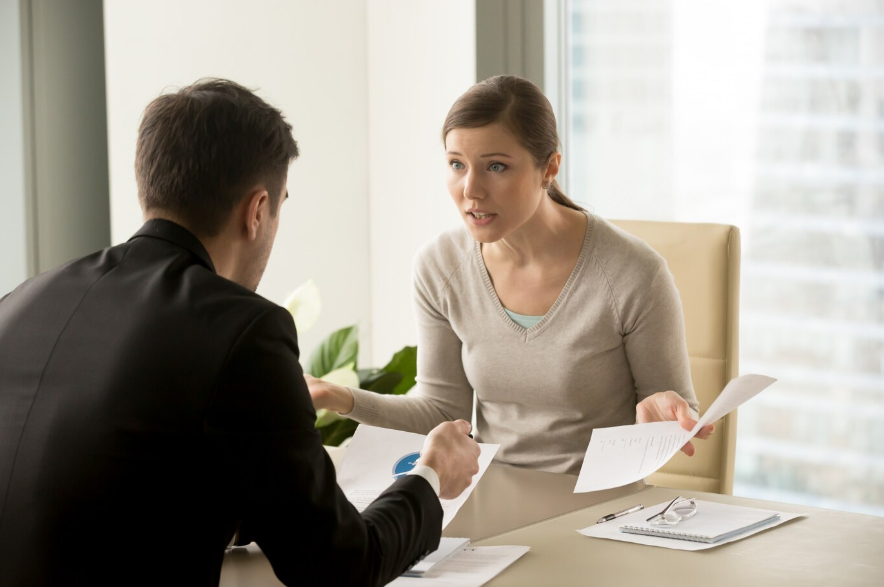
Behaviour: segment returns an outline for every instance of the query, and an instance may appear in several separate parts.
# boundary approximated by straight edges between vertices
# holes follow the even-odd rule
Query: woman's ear
[[[558,174],[562,156],[560,152],[556,151],[550,155],[544,175],[543,183],[548,184],[552,183]]]

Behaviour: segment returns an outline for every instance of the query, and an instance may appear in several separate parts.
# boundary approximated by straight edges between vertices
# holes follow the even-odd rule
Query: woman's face
[[[483,243],[491,243],[506,237],[532,217],[546,194],[542,187],[546,168],[539,168],[530,154],[499,122],[476,128],[457,128],[448,133],[445,143],[448,166],[447,177],[448,190],[474,239]]]

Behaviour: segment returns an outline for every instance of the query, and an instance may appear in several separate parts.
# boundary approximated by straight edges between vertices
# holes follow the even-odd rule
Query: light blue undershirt
[[[527,316],[515,313],[505,308],[504,308],[506,313],[513,321],[527,330],[537,324],[544,316]]]

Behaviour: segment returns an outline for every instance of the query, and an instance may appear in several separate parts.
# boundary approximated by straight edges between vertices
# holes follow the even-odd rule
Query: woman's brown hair
[[[445,120],[442,131],[443,143],[450,131],[459,128],[476,128],[499,122],[530,152],[539,168],[545,166],[559,146],[555,116],[548,100],[537,86],[525,79],[515,76],[502,75],[489,78],[473,86],[457,99],[451,108]],[[563,206],[577,210],[584,210],[564,194],[557,182],[553,180],[547,191],[552,200]]]

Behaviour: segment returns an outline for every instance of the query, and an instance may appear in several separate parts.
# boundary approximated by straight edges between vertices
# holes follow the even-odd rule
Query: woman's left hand
[[[644,423],[666,421],[677,421],[685,430],[692,430],[697,422],[693,418],[688,403],[674,391],[663,391],[649,396],[636,405],[636,423]],[[716,428],[713,423],[700,429],[695,437],[701,439],[708,439]],[[688,442],[680,449],[688,456],[694,456],[695,448],[692,443]]]

